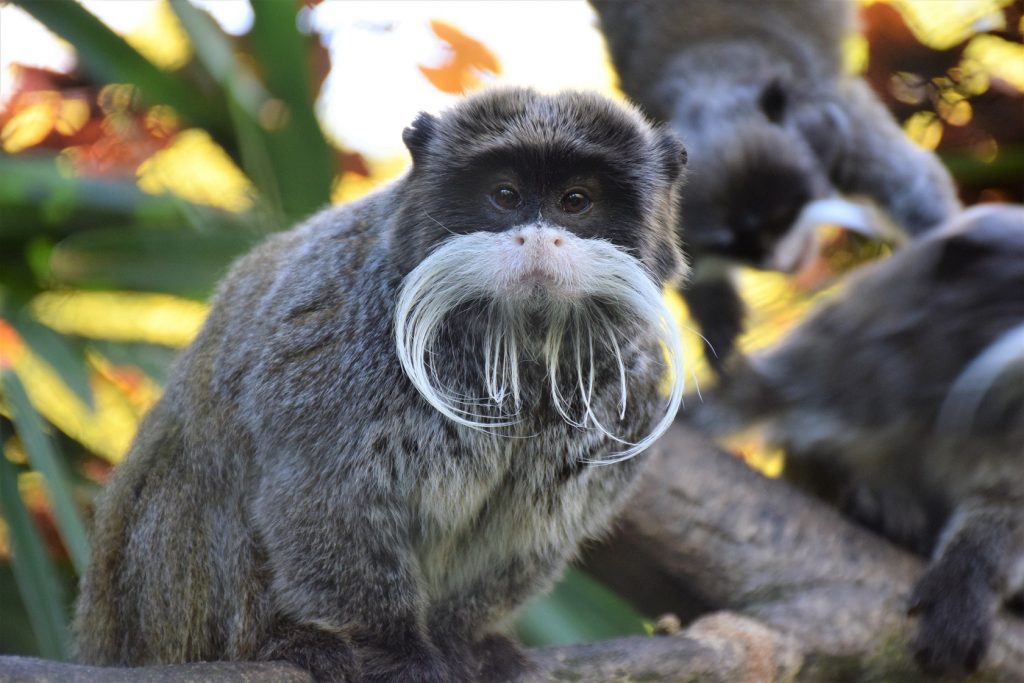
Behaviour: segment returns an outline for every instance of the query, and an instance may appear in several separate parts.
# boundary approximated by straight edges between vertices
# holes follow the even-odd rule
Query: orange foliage
[[[141,370],[133,366],[104,363],[93,363],[97,373],[111,383],[125,398],[134,409],[141,413],[149,409],[154,400],[150,390],[151,381]]]
[[[11,369],[24,352],[24,344],[20,337],[11,325],[0,319],[0,370]]]
[[[468,36],[453,26],[438,20],[433,20],[429,23],[435,35],[447,44],[447,58],[441,66],[437,67],[418,66],[421,73],[437,88],[443,92],[453,94],[460,94],[480,86],[479,73],[501,74],[501,68],[497,57],[482,43]]]
[[[77,80],[73,77],[39,68],[16,65],[18,76],[15,92],[0,115],[0,142],[7,153],[17,153],[31,149],[58,150],[76,173],[89,176],[133,178],[139,165],[155,153],[170,144],[178,130],[178,119],[168,107],[161,106],[143,109],[138,105],[135,88],[129,85],[108,85],[100,89]]]

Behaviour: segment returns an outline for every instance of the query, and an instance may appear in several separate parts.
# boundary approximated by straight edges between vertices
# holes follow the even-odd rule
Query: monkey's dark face
[[[605,240],[639,259],[659,283],[675,278],[682,270],[682,259],[672,230],[676,209],[676,196],[685,161],[685,150],[671,133],[650,127],[637,113],[595,95],[573,92],[549,97],[519,89],[492,91],[469,100],[439,118],[422,114],[404,136],[415,163],[407,183],[413,200],[404,202],[403,236],[410,241],[405,254],[413,265],[451,236],[481,232],[500,233],[531,228],[555,230],[580,238]]]
[[[514,424],[526,396],[551,395],[544,407],[578,428],[590,426],[615,439],[602,425],[624,417],[630,388],[622,350],[640,344],[660,361],[656,340],[668,348],[675,369],[666,414],[651,434],[637,443],[626,443],[621,458],[643,451],[670,423],[682,394],[681,348],[674,320],[662,301],[662,286],[681,272],[684,263],[675,238],[676,197],[686,153],[672,134],[652,127],[636,112],[594,95],[579,93],[543,96],[528,90],[499,90],[474,97],[440,118],[422,115],[404,135],[415,165],[402,187],[401,207],[392,231],[392,250],[405,274],[395,312],[397,354],[408,376],[427,402],[452,420],[475,429]],[[619,416],[598,415],[591,398],[604,389],[599,378],[616,377],[615,396],[622,396]],[[582,415],[569,415],[566,401],[576,401],[585,408]],[[526,382],[549,384],[547,390],[520,390]]]
[[[814,141],[808,139],[805,118],[785,94],[783,86],[773,81],[761,91],[751,87],[748,101],[728,100],[728,110],[706,110],[687,111],[683,121],[688,127],[686,138],[691,141],[691,171],[682,216],[686,231],[685,242],[698,254],[714,254],[759,267],[775,267],[775,249],[807,204],[828,195],[830,188],[826,166]]]

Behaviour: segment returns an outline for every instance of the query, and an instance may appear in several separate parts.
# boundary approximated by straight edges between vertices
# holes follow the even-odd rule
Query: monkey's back
[[[365,203],[340,211],[324,214],[303,226],[270,238],[236,263],[218,290],[203,329],[172,369],[164,395],[141,422],[135,440],[98,499],[92,532],[93,558],[82,582],[74,623],[77,654],[82,661],[100,664],[148,664],[230,658],[253,659],[262,634],[270,627],[269,574],[257,534],[252,525],[251,500],[258,476],[256,434],[246,424],[247,370],[273,333],[277,322],[264,316],[284,270],[328,228],[336,240],[353,242],[347,261],[365,254],[374,241],[360,217],[373,209]]]

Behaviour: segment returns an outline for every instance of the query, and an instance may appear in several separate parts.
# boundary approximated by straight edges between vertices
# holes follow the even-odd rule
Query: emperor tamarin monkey
[[[843,74],[840,47],[851,26],[852,3],[841,0],[592,0],[624,91],[649,114],[668,123],[682,136],[690,155],[690,173],[682,213],[686,249],[693,259],[695,274],[682,294],[714,352],[707,356],[716,370],[726,360],[742,327],[743,305],[728,277],[728,262],[782,270],[794,269],[801,261],[779,253],[779,242],[817,201],[836,194],[871,199],[882,211],[885,221],[873,221],[916,236],[943,221],[958,207],[951,179],[934,155],[913,145],[861,78]],[[838,220],[825,211],[824,223]],[[814,233],[799,230],[808,242]],[[814,248],[809,242],[795,253]]]
[[[1024,208],[983,206],[971,209],[947,226],[904,248],[885,262],[862,268],[839,299],[818,310],[775,348],[726,374],[717,392],[694,410],[693,420],[719,431],[756,422],[766,422],[770,439],[786,450],[785,476],[810,487],[861,521],[903,544],[932,555],[931,563],[912,594],[911,606],[919,621],[914,653],[925,667],[948,671],[976,668],[985,653],[993,614],[1002,600],[1024,589]]]
[[[392,185],[353,204],[324,212],[290,232],[273,237],[238,263],[220,287],[207,322],[172,374],[164,396],[144,420],[126,461],[118,468],[96,511],[94,560],[83,581],[76,619],[78,653],[88,663],[140,664],[215,659],[285,659],[309,669],[321,680],[398,681],[503,680],[519,676],[526,659],[501,631],[514,607],[555,580],[581,541],[603,531],[637,471],[636,455],[670,424],[681,395],[680,349],[674,322],[661,300],[662,286],[680,276],[685,266],[673,229],[685,154],[674,133],[652,127],[635,111],[585,92],[543,96],[528,89],[481,93],[439,117],[422,114],[403,136],[413,158],[412,171]]]

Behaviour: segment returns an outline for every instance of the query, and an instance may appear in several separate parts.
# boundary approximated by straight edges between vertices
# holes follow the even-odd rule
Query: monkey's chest
[[[496,591],[495,599],[502,599],[501,592],[523,590],[526,585],[537,585],[558,574],[582,540],[600,533],[609,523],[637,470],[637,462],[629,461],[610,466],[589,466],[585,460],[615,448],[600,432],[583,431],[562,423],[552,425],[529,438],[479,438],[467,452],[473,462],[439,471],[421,486],[416,516],[419,520],[417,554],[429,604],[471,591]]]

